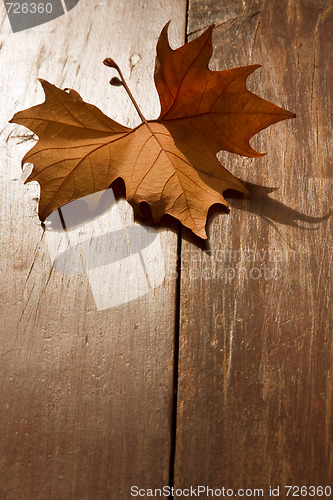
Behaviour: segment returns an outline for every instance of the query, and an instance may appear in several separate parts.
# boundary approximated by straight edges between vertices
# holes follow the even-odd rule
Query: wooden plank
[[[173,356],[175,309],[175,279],[169,279],[174,273],[176,264],[177,230],[159,230],[158,236],[162,250],[162,260],[168,253],[174,257],[165,260],[166,279],[163,284],[129,303],[98,310],[87,274],[66,274],[52,269],[47,240],[37,218],[38,185],[34,183],[24,186],[21,180],[20,158],[34,144],[26,130],[6,123],[16,111],[43,102],[43,93],[36,77],[44,78],[60,87],[75,88],[86,101],[93,103],[115,119],[129,126],[139,123],[135,111],[124,90],[110,87],[111,70],[102,64],[104,57],[113,57],[119,64],[147,118],[158,117],[159,105],[152,77],[157,39],[161,28],[171,18],[170,35],[173,44],[179,45],[184,42],[185,24],[185,0],[159,1],[93,2],[83,0],[66,15],[31,30],[11,33],[2,1],[0,86],[2,95],[1,118],[2,139],[1,144],[1,319],[0,383],[1,393],[0,457],[0,497],[8,499],[90,499],[129,498],[131,484],[146,488],[168,483],[171,446],[170,432],[173,391]],[[119,210],[122,217],[130,224],[132,211],[122,204]]]
[[[259,62],[263,66],[251,76],[247,87],[261,96],[298,114],[296,119],[274,125],[251,141],[255,148],[268,153],[265,158],[251,160],[223,152],[220,160],[231,172],[249,183],[252,199],[230,198],[231,213],[213,209],[209,224],[209,243],[201,244],[185,230],[182,253],[178,406],[175,486],[181,488],[199,484],[217,488],[255,488],[264,488],[265,498],[269,497],[269,486],[280,486],[280,499],[285,497],[284,485],[332,485],[332,368],[333,358],[331,301],[332,295],[332,219],[324,215],[329,212],[332,186],[332,159],[331,136],[333,92],[331,73],[333,46],[333,10],[331,1],[227,1],[222,2],[190,0],[188,33],[192,39],[213,22],[217,25],[213,38],[214,52],[211,68],[222,69]]]

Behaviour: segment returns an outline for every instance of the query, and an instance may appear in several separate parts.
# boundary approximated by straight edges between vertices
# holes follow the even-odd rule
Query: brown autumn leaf
[[[37,143],[24,157],[21,164],[32,163],[35,167],[26,182],[38,181],[41,187],[39,217],[43,221],[56,209],[69,202],[89,194],[106,189],[119,177],[124,180],[127,200],[137,209],[142,201],[149,204],[155,222],[159,221],[163,214],[169,214],[177,219],[201,238],[207,238],[205,228],[208,210],[214,204],[219,203],[228,206],[222,194],[228,188],[247,193],[243,184],[222,166],[216,157],[217,151],[224,150],[250,157],[262,156],[249,145],[249,138],[267,126],[296,115],[257,96],[246,88],[246,79],[259,65],[253,65],[221,71],[212,71],[207,68],[212,54],[212,26],[196,39],[175,50],[169,46],[166,24],[158,40],[154,79],[161,103],[161,114],[157,120],[147,121],[142,117],[142,123],[134,129],[126,128],[105,115],[96,107],[83,101],[78,92],[62,90],[41,79],[47,100],[41,104],[15,114],[11,121],[29,128],[40,138]],[[121,71],[111,59],[104,62],[117,69],[122,79]]]

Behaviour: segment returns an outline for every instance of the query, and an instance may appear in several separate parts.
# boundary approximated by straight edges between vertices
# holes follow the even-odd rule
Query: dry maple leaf
[[[22,163],[32,163],[35,167],[26,182],[38,181],[41,187],[39,216],[42,221],[56,209],[69,202],[89,194],[106,189],[119,177],[124,180],[127,200],[137,209],[142,201],[149,204],[154,221],[158,222],[163,214],[170,214],[202,238],[207,238],[205,228],[208,210],[214,204],[218,203],[229,206],[221,193],[230,188],[247,194],[246,187],[220,164],[216,157],[217,151],[224,150],[250,157],[262,156],[249,145],[249,139],[265,127],[295,115],[255,95],[246,88],[246,79],[259,65],[253,65],[222,71],[212,71],[207,68],[212,54],[212,25],[198,38],[173,51],[168,42],[167,23],[159,37],[154,77],[161,104],[161,114],[157,120],[146,121],[140,112],[142,123],[134,129],[125,127],[106,116],[96,107],[83,101],[78,92],[61,90],[44,80],[40,80],[47,99],[41,104],[15,114],[11,121],[29,128],[40,138],[37,144],[24,156]],[[117,69],[127,91],[133,99],[118,67],[110,58],[104,63]]]

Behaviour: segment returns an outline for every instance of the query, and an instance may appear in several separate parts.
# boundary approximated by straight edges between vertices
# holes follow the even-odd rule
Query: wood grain
[[[165,262],[167,278],[164,284],[142,297],[118,307],[97,311],[86,275],[64,274],[53,269],[44,234],[37,217],[38,186],[34,183],[24,186],[21,180],[20,158],[34,144],[27,130],[7,123],[15,111],[43,102],[43,94],[37,78],[44,78],[60,87],[74,87],[85,100],[98,106],[113,118],[131,127],[138,122],[135,110],[123,90],[108,85],[112,72],[101,63],[108,56],[116,59],[147,118],[157,117],[160,110],[152,77],[156,42],[162,26],[172,18],[170,32],[172,43],[180,45],[184,42],[185,24],[185,0],[160,1],[96,2],[82,0],[68,14],[49,23],[20,33],[12,33],[1,1],[1,47],[0,86],[2,98],[1,115],[1,291],[0,378],[1,400],[0,453],[0,498],[8,500],[67,499],[93,500],[129,498],[130,486],[153,487],[168,483],[171,446],[171,417],[173,394],[173,357],[175,310],[175,280],[170,278],[175,272],[177,240],[176,230],[160,230],[159,235],[163,252],[172,256]],[[129,221],[132,212],[122,205],[123,217]]]
[[[250,77],[248,88],[297,114],[296,120],[280,123],[259,134],[251,143],[259,150],[269,152],[265,158],[252,160],[222,152],[220,161],[247,184],[252,199],[230,198],[230,215],[214,207],[209,218],[209,243],[202,244],[184,229],[182,251],[176,454],[174,474],[175,487],[203,484],[218,488],[265,488],[266,497],[269,485],[332,485],[332,320],[330,301],[332,294],[332,222],[329,216],[332,175],[331,137],[333,89],[331,84],[333,11],[330,0],[225,0],[189,0],[187,26],[189,40],[215,22],[213,69],[220,69],[259,62],[263,66]],[[168,484],[173,443],[172,428],[174,330],[177,317],[175,276],[177,245],[176,229],[159,231],[168,276],[162,286],[139,299],[111,309],[97,311],[87,276],[63,274],[52,269],[46,238],[37,219],[38,185],[22,185],[19,160],[34,142],[26,130],[7,123],[14,112],[42,101],[43,96],[36,77],[44,78],[61,87],[74,87],[82,96],[125,125],[134,126],[139,120],[125,93],[108,85],[111,71],[100,63],[107,56],[117,59],[147,119],[158,116],[158,101],[152,78],[156,40],[163,25],[171,18],[170,36],[174,47],[185,41],[186,0],[109,2],[100,3],[83,0],[64,17],[24,32],[12,34],[2,2],[0,38],[1,134],[1,216],[0,409],[0,499],[16,500],[129,498],[131,484],[153,489]],[[120,205],[123,220],[131,224],[131,211]]]
[[[263,64],[249,79],[248,87],[261,96],[298,114],[295,120],[274,125],[250,142],[260,151],[267,151],[266,158],[251,160],[222,152],[221,161],[231,172],[247,182],[252,195],[251,199],[230,198],[231,212],[226,214],[216,209],[211,211],[208,245],[200,245],[188,231],[183,231],[181,285],[180,336],[175,486],[202,485],[231,488],[264,488],[267,499],[269,485],[332,485],[332,369],[333,357],[331,300],[332,296],[332,220],[328,215],[331,205],[332,177],[332,153],[331,142],[333,89],[331,80],[333,13],[331,1],[229,0],[223,2],[190,0],[188,32],[190,40],[213,22],[217,25],[213,39],[215,50],[211,68],[222,69],[253,63]]]

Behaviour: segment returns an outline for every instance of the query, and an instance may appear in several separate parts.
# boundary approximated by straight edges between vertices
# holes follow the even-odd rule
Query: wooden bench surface
[[[72,10],[47,24],[12,34],[4,5],[0,4],[1,190],[0,443],[0,500],[74,500],[129,499],[131,486],[154,489],[169,485],[179,488],[202,485],[214,488],[263,488],[268,499],[269,486],[280,486],[284,497],[284,485],[332,486],[332,369],[333,357],[331,299],[332,295],[332,220],[329,216],[332,188],[332,103],[333,6],[331,0],[223,0],[148,0],[98,2],[83,0]],[[132,127],[140,122],[124,90],[107,85],[112,73],[101,61],[110,55],[118,62],[146,118],[157,118],[160,109],[152,77],[157,37],[170,18],[170,41],[175,48],[197,36],[214,22],[212,70],[258,63],[263,66],[249,78],[248,87],[259,95],[297,114],[297,118],[271,126],[250,141],[253,146],[268,155],[253,160],[222,152],[219,156],[223,165],[248,185],[250,200],[229,194],[230,214],[215,207],[210,211],[208,226],[209,241],[203,243],[176,223],[157,231],[165,261],[165,279],[162,285],[135,300],[103,310],[97,310],[87,275],[58,273],[52,266],[45,235],[37,216],[38,185],[22,183],[20,160],[34,142],[27,130],[7,122],[15,112],[42,102],[44,94],[36,78],[44,78],[60,87],[75,88],[81,96],[121,123]],[[131,210],[124,202],[119,207],[125,221],[131,221]],[[180,277],[174,279],[181,261]]]

